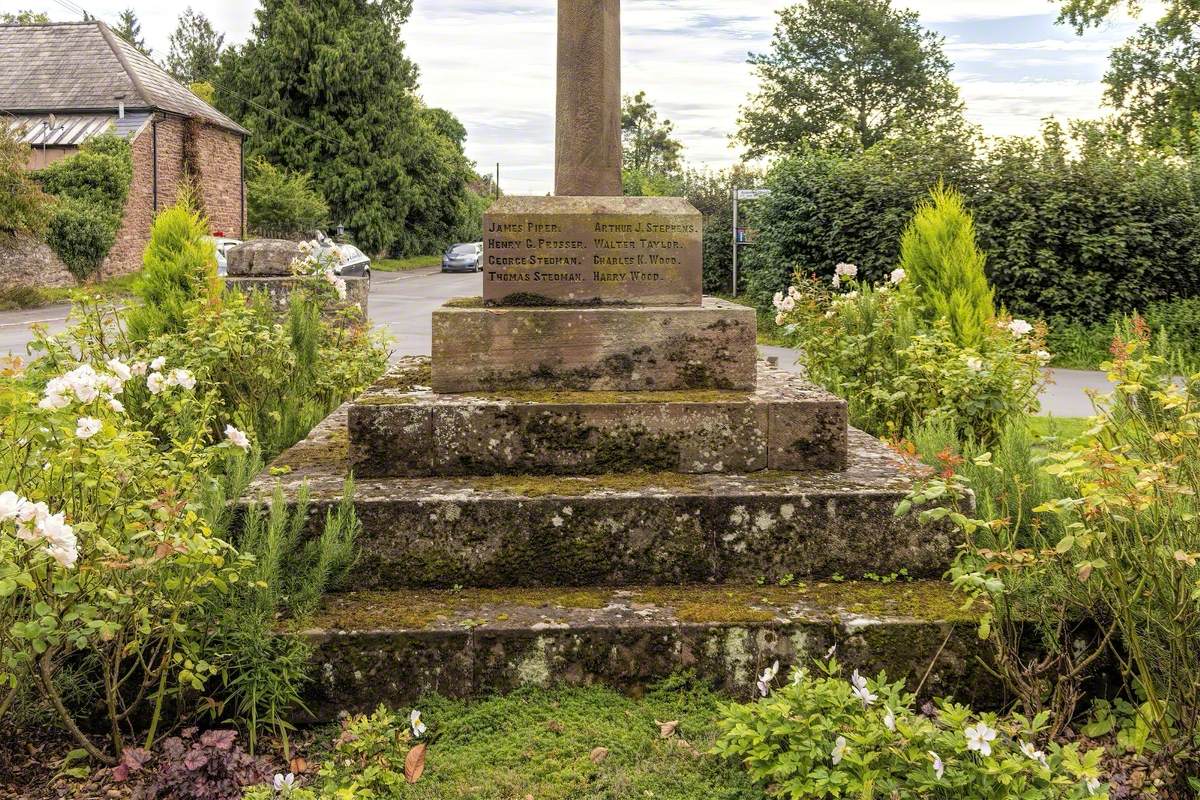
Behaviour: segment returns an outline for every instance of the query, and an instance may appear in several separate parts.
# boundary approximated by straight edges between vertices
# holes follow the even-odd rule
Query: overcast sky
[[[504,188],[511,193],[544,193],[552,187],[555,33],[555,0],[414,0],[414,14],[404,33],[409,53],[421,69],[421,91],[428,104],[450,109],[469,130],[468,153],[486,173],[502,162]],[[1118,21],[1078,37],[1069,28],[1055,25],[1056,6],[1048,0],[896,0],[920,13],[923,24],[943,34],[970,117],[992,135],[1035,134],[1043,117],[1078,118],[1103,116],[1101,81],[1110,51],[1134,29],[1131,20]],[[745,56],[768,48],[777,9],[789,4],[784,0],[623,0],[623,80],[626,93],[643,90],[675,124],[690,162],[719,168],[738,158],[728,139],[735,126],[738,109],[755,84]],[[0,0],[0,11],[41,10],[56,20],[75,19],[64,6],[76,3],[109,22],[127,5],[138,13],[147,42],[158,59],[164,59],[177,16],[189,3],[161,0]],[[234,44],[248,37],[256,4],[248,0],[207,0],[195,3]]]

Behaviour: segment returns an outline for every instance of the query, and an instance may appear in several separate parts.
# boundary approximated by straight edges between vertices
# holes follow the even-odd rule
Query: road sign
[[[736,191],[736,199],[740,201],[747,200],[756,200],[765,198],[771,195],[771,189],[741,189]]]

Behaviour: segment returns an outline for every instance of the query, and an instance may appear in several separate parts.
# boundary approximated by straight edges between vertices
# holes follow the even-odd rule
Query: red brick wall
[[[157,124],[158,180],[158,211],[168,207],[174,203],[184,177],[185,151],[191,155],[210,229],[239,239],[244,229],[241,174],[241,139],[237,134],[200,122],[162,114]],[[148,124],[132,142],[133,177],[122,223],[113,247],[101,270],[104,277],[140,270],[154,215],[154,130]]]

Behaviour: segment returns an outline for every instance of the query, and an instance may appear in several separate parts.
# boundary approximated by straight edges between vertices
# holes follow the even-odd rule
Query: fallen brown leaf
[[[545,725],[546,729],[553,733],[560,734],[564,733],[564,726],[558,720],[550,720]]]
[[[295,774],[303,774],[307,771],[308,767],[306,759],[302,757],[295,757],[289,761],[289,771]]]
[[[665,739],[673,736],[679,724],[678,720],[663,722],[656,720],[654,721],[660,728],[660,737]]]
[[[415,784],[420,778],[423,773],[425,765],[426,743],[420,743],[411,749],[408,754],[405,761],[405,775],[406,781],[410,784]]]
[[[609,749],[602,747],[596,747],[591,751],[590,760],[595,764],[599,764],[606,759],[609,754]]]

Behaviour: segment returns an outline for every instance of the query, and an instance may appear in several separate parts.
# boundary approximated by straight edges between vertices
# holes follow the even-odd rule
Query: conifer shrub
[[[957,341],[964,346],[979,346],[987,325],[995,316],[993,293],[985,273],[985,255],[977,248],[973,220],[960,193],[940,183],[931,192],[931,199],[918,205],[912,220],[901,239],[900,267],[908,277],[911,287],[920,295],[926,310],[933,318],[946,320]]]

